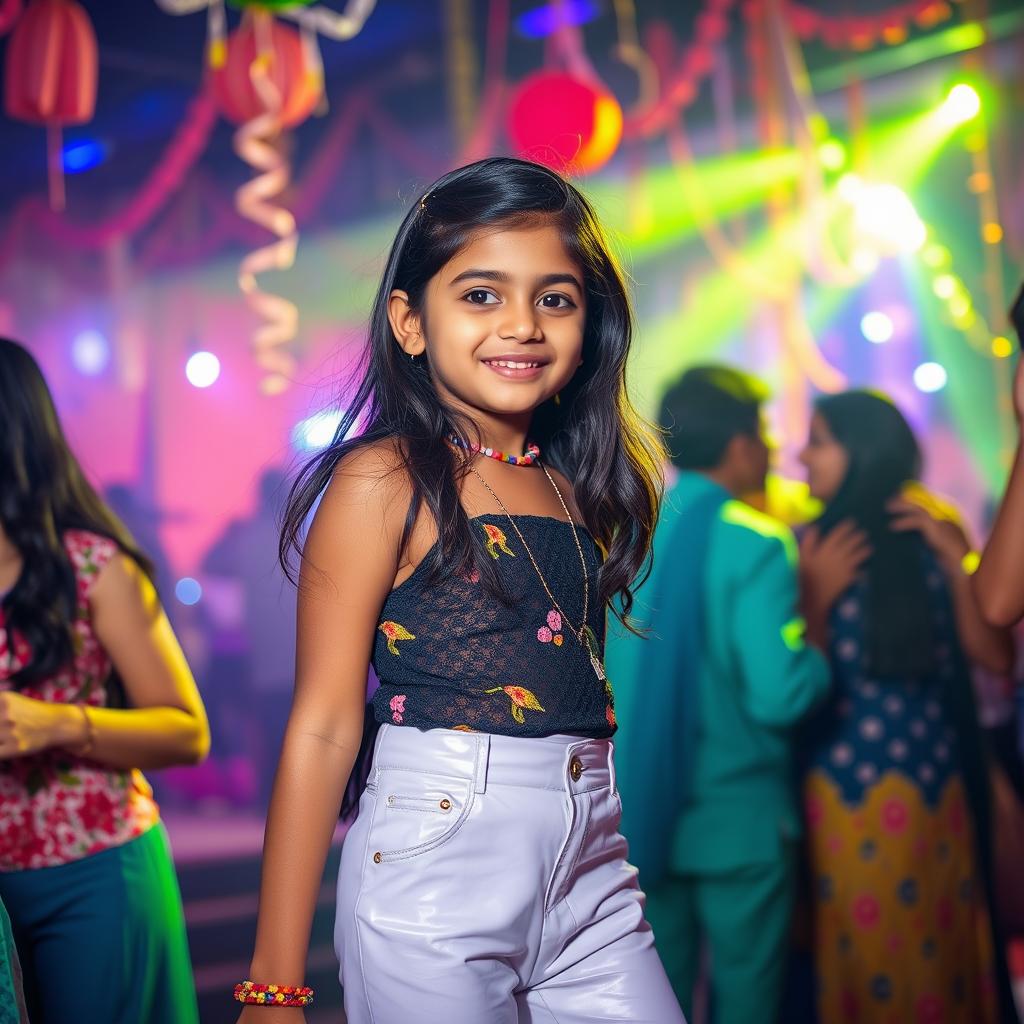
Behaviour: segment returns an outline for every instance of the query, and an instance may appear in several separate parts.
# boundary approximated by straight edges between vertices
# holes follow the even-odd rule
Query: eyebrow
[[[502,271],[472,268],[457,275],[450,283],[453,286],[469,279],[482,279],[504,284],[511,284],[512,276]],[[539,277],[536,283],[538,287],[545,287],[557,284],[568,284],[574,286],[582,295],[583,289],[577,277],[568,273],[551,273]]]

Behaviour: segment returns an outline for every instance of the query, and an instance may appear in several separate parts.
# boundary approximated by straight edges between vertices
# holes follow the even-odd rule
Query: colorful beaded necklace
[[[534,464],[540,456],[540,449],[538,445],[532,443],[528,444],[526,452],[521,455],[508,455],[495,449],[465,442],[456,435],[448,435],[447,439],[452,445],[508,464],[528,466]]]

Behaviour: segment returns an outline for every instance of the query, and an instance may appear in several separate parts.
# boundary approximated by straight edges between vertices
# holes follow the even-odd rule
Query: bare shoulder
[[[413,490],[398,439],[385,439],[358,448],[346,455],[338,464],[323,497],[320,508],[327,515],[358,513],[375,516],[384,525],[397,515],[403,522]]]
[[[357,447],[339,462],[324,493],[310,528],[303,551],[303,573],[307,581],[330,579],[335,584],[345,581],[352,585],[358,580],[370,592],[385,592],[393,582],[398,564],[401,537],[412,491],[399,441],[384,440]]]

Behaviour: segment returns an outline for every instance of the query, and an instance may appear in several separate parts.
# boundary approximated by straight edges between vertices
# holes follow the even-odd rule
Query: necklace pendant
[[[595,654],[588,649],[588,653],[590,658],[591,664],[595,673],[600,681],[606,681],[606,674],[600,661]]]

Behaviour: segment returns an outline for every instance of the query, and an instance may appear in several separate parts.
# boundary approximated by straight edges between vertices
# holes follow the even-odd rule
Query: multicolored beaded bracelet
[[[466,444],[458,435],[448,435],[448,442],[455,446],[492,459],[514,465],[530,466],[540,457],[540,449],[538,445],[532,443],[528,445],[525,453],[521,455],[508,455],[498,450],[489,447],[485,447],[475,444]]]
[[[312,1006],[314,999],[314,989],[303,986],[285,986],[261,984],[248,980],[236,985],[234,989],[234,999],[240,1003],[258,1005],[271,1005],[289,1007],[303,1007]]]

